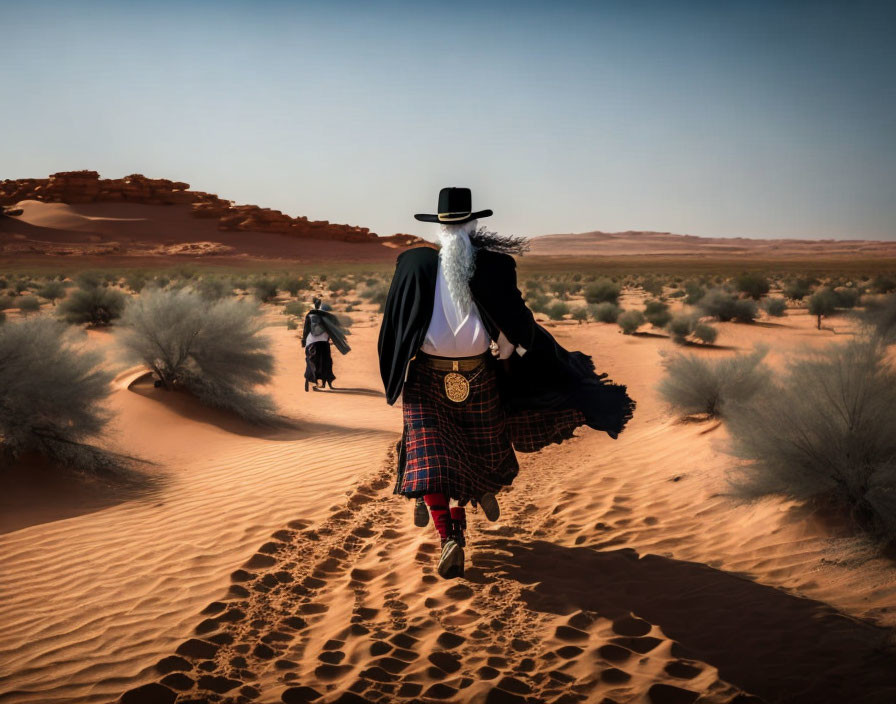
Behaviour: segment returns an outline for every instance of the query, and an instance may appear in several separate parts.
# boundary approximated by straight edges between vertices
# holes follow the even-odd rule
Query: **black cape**
[[[475,249],[475,272],[470,282],[472,298],[491,339],[497,340],[501,331],[513,345],[524,348],[526,354],[513,353],[505,365],[499,365],[499,382],[503,405],[508,413],[536,410],[574,408],[582,411],[589,426],[606,432],[615,438],[632,416],[636,403],[627,395],[625,386],[614,384],[596,372],[591,357],[580,352],[570,352],[557,343],[550,333],[537,323],[517,287],[515,260],[510,255],[485,249]],[[399,256],[385,306],[378,344],[380,371],[389,404],[393,404],[401,394],[408,365],[420,349],[432,317],[439,252],[427,246],[405,251]]]
[[[346,340],[346,333],[336,317],[333,313],[319,309],[313,309],[307,313],[304,320],[303,331],[301,339],[302,347],[306,347],[306,339],[310,333],[310,317],[314,315],[318,316],[322,325],[327,332],[333,342],[335,347],[344,355],[348,353],[351,349]]]

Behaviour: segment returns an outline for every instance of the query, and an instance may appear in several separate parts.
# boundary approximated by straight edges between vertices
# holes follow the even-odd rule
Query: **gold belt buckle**
[[[453,402],[460,403],[468,399],[470,387],[469,382],[462,374],[458,373],[459,368],[459,364],[457,360],[452,360],[452,371],[445,375],[444,380],[444,387],[447,398]]]

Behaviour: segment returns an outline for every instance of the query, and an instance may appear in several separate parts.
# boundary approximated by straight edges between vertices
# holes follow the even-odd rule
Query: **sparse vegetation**
[[[598,322],[609,323],[616,323],[621,310],[617,304],[610,302],[602,302],[604,303],[593,304],[588,306],[588,312],[592,319]]]
[[[121,316],[127,301],[126,295],[117,289],[98,286],[94,286],[76,290],[57,306],[59,317],[71,324],[85,324],[96,327],[108,325]]]
[[[70,328],[50,318],[38,317],[0,326],[0,413],[0,449],[8,460],[29,451],[35,451],[64,465],[83,470],[101,472],[123,468],[119,459],[84,442],[102,430],[108,419],[108,414],[101,405],[110,392],[111,373],[100,370],[101,354],[83,349]]]
[[[53,280],[49,280],[42,285],[37,291],[37,295],[49,301],[55,306],[57,300],[64,298],[67,294],[67,290],[61,281]]]
[[[28,295],[20,298],[18,302],[18,306],[21,313],[25,315],[40,311],[40,301],[36,296]]]
[[[734,320],[740,322],[752,322],[757,316],[757,304],[751,299],[740,299],[736,296],[719,289],[714,289],[707,292],[701,299],[698,306],[705,315],[714,317],[723,322]]]
[[[608,278],[600,278],[585,287],[584,292],[585,301],[590,304],[611,303],[616,304],[621,291],[621,286]]]
[[[629,310],[620,313],[616,321],[624,334],[633,334],[642,325],[646,322],[643,313],[637,310]]]
[[[669,323],[673,316],[669,311],[669,306],[664,302],[655,300],[651,300],[646,303],[644,312],[644,316],[646,320],[652,327],[660,329],[665,328]]]
[[[808,302],[808,310],[810,315],[816,316],[817,322],[817,329],[821,329],[821,321],[823,317],[828,317],[836,313],[839,302],[838,298],[834,291],[828,288],[823,288],[818,290],[809,297]]]
[[[747,402],[734,407],[728,419],[734,453],[752,463],[733,480],[740,496],[754,497],[778,493],[796,499],[845,507],[859,526],[885,540],[896,541],[896,423],[892,412],[896,405],[896,372],[887,360],[885,347],[879,340],[859,339],[843,345],[834,345],[792,363],[784,377]]]
[[[276,298],[278,291],[277,282],[271,279],[262,277],[255,280],[252,286],[255,297],[262,302],[269,302]]]
[[[562,320],[567,313],[569,313],[569,306],[565,303],[561,301],[556,301],[547,307],[546,312],[549,318],[556,321]]]
[[[253,423],[269,423],[275,419],[275,406],[270,398],[255,391],[254,386],[270,381],[275,361],[268,349],[268,340],[261,334],[263,326],[257,306],[246,300],[226,299],[211,302],[188,288],[177,291],[150,291],[131,301],[121,322],[128,327],[122,337],[122,345],[131,356],[147,364],[165,389],[186,389],[207,405],[230,411]]]
[[[772,317],[783,317],[787,308],[787,304],[785,299],[780,297],[767,297],[762,300],[761,305],[766,314]]]
[[[713,361],[694,354],[677,354],[665,357],[663,363],[666,373],[658,388],[660,395],[670,406],[684,415],[704,414],[713,417],[726,414],[731,405],[747,401],[763,388],[770,378],[769,371],[762,361],[767,351],[760,348],[749,354],[742,354]]]
[[[736,289],[757,301],[769,292],[770,286],[766,277],[756,273],[744,273],[735,278],[735,283]]]

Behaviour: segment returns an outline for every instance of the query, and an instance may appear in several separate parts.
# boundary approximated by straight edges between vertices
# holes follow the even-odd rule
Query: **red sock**
[[[450,514],[448,498],[442,493],[426,494],[423,499],[430,510],[434,525],[440,536],[443,541],[447,539],[448,534]]]

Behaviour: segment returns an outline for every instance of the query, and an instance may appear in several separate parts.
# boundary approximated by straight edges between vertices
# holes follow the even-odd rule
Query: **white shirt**
[[[473,302],[469,310],[461,319],[451,299],[440,261],[436,280],[433,315],[421,348],[423,352],[435,356],[455,358],[476,356],[488,351],[490,339]]]
[[[318,334],[309,333],[306,338],[306,346],[316,342],[325,342],[329,341],[329,337],[328,333],[324,331]]]

